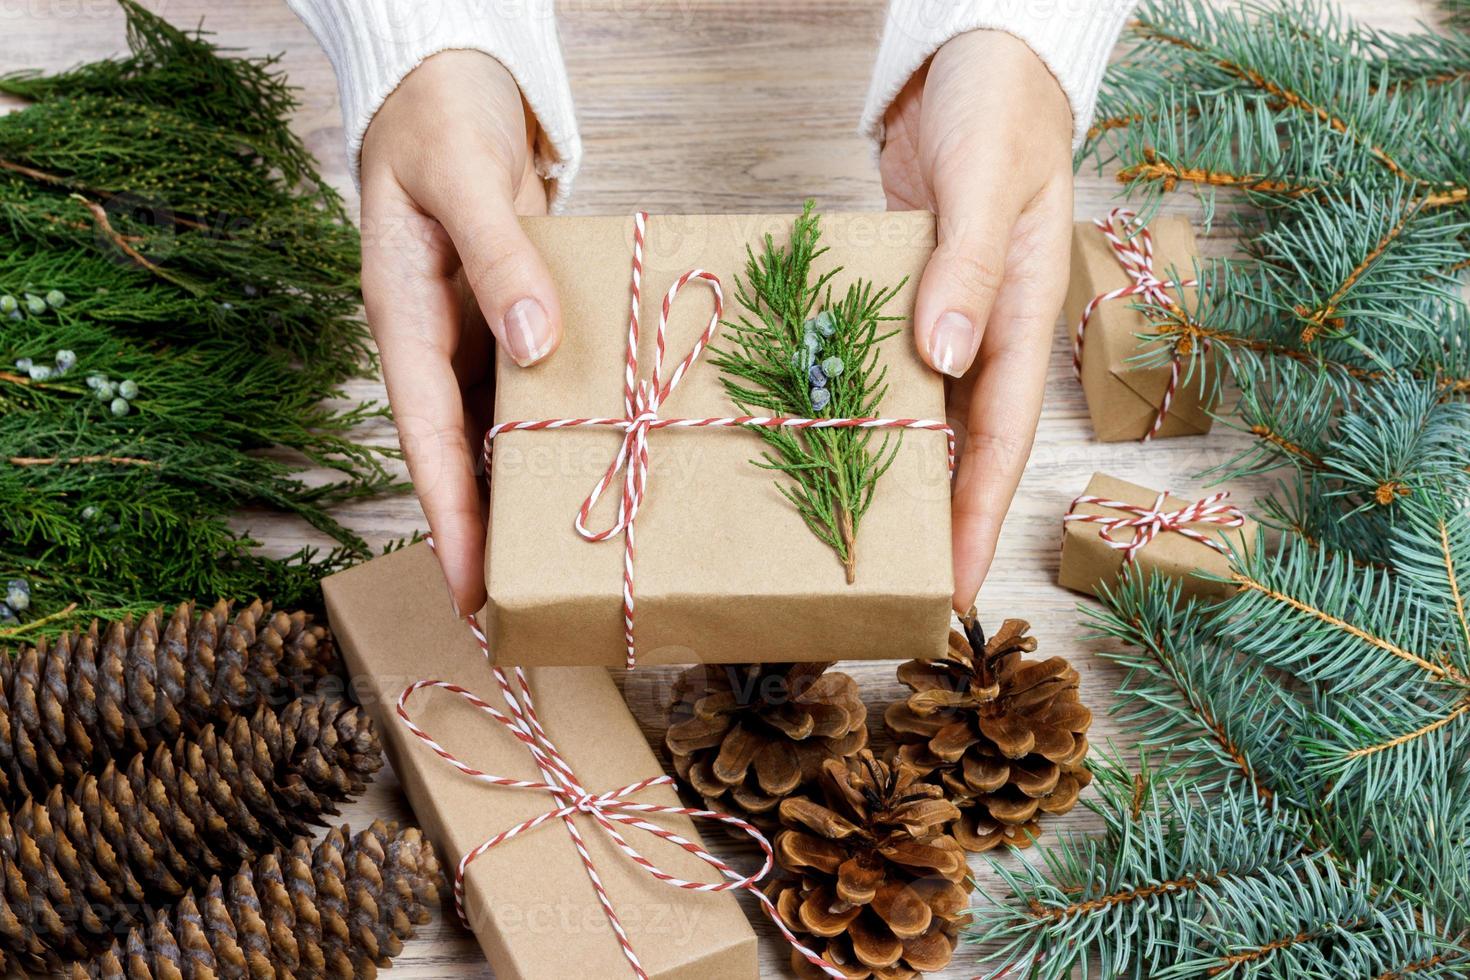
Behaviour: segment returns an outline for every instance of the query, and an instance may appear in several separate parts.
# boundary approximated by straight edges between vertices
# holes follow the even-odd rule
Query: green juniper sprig
[[[0,90],[29,100],[24,108],[0,117],[0,581],[26,584],[22,605],[0,613],[0,644],[189,598],[269,598],[290,606],[315,604],[320,576],[371,554],[366,542],[331,516],[332,505],[398,488],[383,459],[394,452],[356,444],[351,430],[387,414],[378,404],[341,404],[344,382],[373,369],[370,343],[359,313],[357,231],[288,122],[296,96],[271,58],[225,56],[199,32],[181,32],[132,0],[119,0],[128,20],[130,54],[48,76],[28,73],[0,76]],[[232,519],[243,508],[266,508],[296,516],[335,542],[325,555],[307,547],[285,558],[265,557]],[[300,471],[309,464],[334,472],[336,478],[307,483]]]
[[[795,220],[789,246],[778,246],[768,234],[759,257],[749,248],[745,279],[737,282],[737,299],[747,313],[723,325],[731,345],[711,352],[728,394],[743,413],[801,417],[852,418],[876,416],[886,390],[886,369],[880,365],[879,344],[894,332],[880,333],[881,324],[901,319],[881,312],[904,283],[881,289],[866,281],[855,282],[835,300],[830,284],[840,267],[816,275],[812,266],[827,250],[820,246],[820,219],[809,200],[801,217]],[[811,531],[837,553],[849,584],[855,580],[857,533],[878,481],[896,456],[901,437],[857,428],[806,429],[757,428],[769,448],[756,464],[787,476],[777,489],[793,504]]]

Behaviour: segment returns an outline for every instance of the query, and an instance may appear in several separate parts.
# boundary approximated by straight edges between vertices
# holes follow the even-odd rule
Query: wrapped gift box
[[[1146,315],[1135,307],[1141,297],[1124,296],[1100,302],[1088,320],[1082,352],[1081,381],[1096,437],[1102,442],[1140,440],[1152,429],[1170,382],[1171,369],[1168,360],[1147,355],[1166,348],[1166,342],[1139,337],[1154,332]],[[1070,282],[1064,309],[1068,329],[1074,331],[1087,305],[1093,298],[1135,282],[1096,223],[1088,221],[1074,224]],[[1210,431],[1217,393],[1215,384],[1202,384],[1200,374],[1189,375],[1186,361],[1156,438],[1202,434]],[[1156,216],[1147,223],[1154,245],[1153,265],[1156,277],[1165,281],[1193,278],[1198,251],[1190,223],[1178,216]],[[1187,307],[1193,295],[1193,287],[1169,289],[1170,295]],[[1208,356],[1203,362],[1205,372],[1218,372],[1218,360]]]
[[[1180,581],[1182,597],[1226,597],[1236,590],[1228,581],[1217,581],[1200,574],[1227,578],[1231,569],[1228,555],[1175,530],[1162,530],[1137,551],[1132,562],[1144,576],[1163,575]],[[1104,533],[1107,525],[1081,520],[1065,521],[1058,584],[1076,591],[1098,596],[1104,587],[1114,588],[1125,565],[1125,551],[1110,545]],[[1094,473],[1083,494],[1143,508],[1153,508],[1158,492],[1100,473]],[[1218,542],[1221,548],[1250,554],[1257,539],[1257,524],[1246,517],[1239,526],[1230,527],[1215,523],[1186,523],[1182,526]],[[1131,519],[1139,515],[1093,503],[1077,502],[1069,514]],[[1195,502],[1171,495],[1166,497],[1161,509],[1176,512]],[[1126,543],[1133,539],[1133,528],[1109,531],[1115,542]]]
[[[410,683],[427,677],[452,681],[503,708],[493,673],[463,621],[454,618],[435,556],[421,543],[331,577],[323,583],[330,620],[340,642],[355,694],[371,709],[383,735],[387,753],[421,825],[441,849],[448,869],[480,842],[556,805],[548,793],[480,784],[451,767],[405,727],[393,711],[398,694]],[[632,975],[565,827],[557,819],[481,854],[468,868],[464,894],[471,926],[499,980],[539,980],[563,976],[622,977]],[[616,848],[588,815],[576,818],[604,885],[649,976],[666,980],[747,980],[758,975],[755,935],[731,892],[695,893],[657,881]],[[661,768],[605,668],[548,668],[527,671],[541,721],[590,793],[605,792],[661,773]],[[514,779],[541,779],[527,749],[489,717],[445,691],[416,692],[410,705],[415,722],[469,766]],[[631,844],[668,872],[690,880],[719,880],[717,872],[682,848],[638,830],[625,830]],[[699,837],[688,817],[650,813],[646,818],[696,842]],[[637,793],[636,801],[680,806],[673,788],[660,784]]]
[[[811,532],[778,487],[787,477],[752,464],[767,448],[756,432],[734,428],[671,428],[651,431],[649,483],[636,526],[636,645],[639,664],[935,657],[945,648],[952,592],[947,449],[943,432],[908,431],[857,532],[856,581],[846,585],[842,562]],[[618,449],[623,433],[612,428],[505,432],[493,444],[486,572],[488,603],[483,618],[497,663],[512,665],[622,665],[626,656],[622,600],[624,557],[622,536],[591,544],[574,530],[574,516]],[[622,416],[633,226],[631,217],[527,219],[525,226],[557,281],[566,330],[562,345],[550,359],[527,370],[501,357],[496,376],[495,421]],[[831,288],[838,297],[859,277],[883,287],[909,281],[885,309],[895,334],[880,345],[887,389],[882,416],[944,420],[942,380],[917,357],[909,323],[919,276],[934,245],[933,217],[923,213],[822,215],[822,243],[831,249],[817,261],[816,272],[842,267]],[[793,216],[651,217],[643,262],[640,378],[651,375],[658,310],[670,283],[695,266],[716,273],[724,284],[726,320],[740,317],[735,278],[743,279],[748,247],[759,251],[764,235],[788,242]],[[694,364],[662,409],[664,419],[738,415],[708,354]],[[669,326],[667,370],[688,352],[712,314],[711,293],[696,283],[675,301]],[[612,523],[622,476],[588,520],[596,528]]]

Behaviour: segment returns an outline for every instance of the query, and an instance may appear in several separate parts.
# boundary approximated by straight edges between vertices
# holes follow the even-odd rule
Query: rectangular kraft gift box
[[[1226,577],[1231,567],[1226,555],[1177,533],[1162,532],[1135,554],[1134,562],[1145,575],[1165,575],[1181,582],[1183,597],[1226,597],[1234,593],[1235,586],[1198,577],[1195,572]],[[1058,583],[1063,587],[1097,596],[1103,585],[1114,587],[1123,568],[1123,551],[1110,547],[1100,534],[1103,525],[1080,521],[1063,523],[1063,540]],[[1096,472],[1083,493],[1143,507],[1153,506],[1158,492]],[[1243,526],[1234,529],[1210,524],[1187,525],[1193,529],[1215,537],[1226,547],[1249,554],[1254,549],[1258,525],[1247,517]],[[1079,503],[1073,513],[1100,515],[1129,515],[1094,504]],[[1193,502],[1170,494],[1164,505],[1174,511]],[[1131,540],[1132,529],[1115,532],[1114,539],[1125,542]]]
[[[474,781],[440,759],[398,720],[393,709],[400,691],[413,681],[429,678],[459,683],[503,711],[504,703],[489,667],[464,622],[454,617],[440,568],[426,544],[418,544],[325,579],[324,588],[330,621],[341,645],[355,694],[369,707],[417,819],[439,848],[450,876],[462,855],[486,839],[556,805],[548,793],[491,786]],[[468,867],[465,902],[474,932],[498,980],[537,980],[573,976],[617,978],[632,975],[563,823],[557,819],[488,850]],[[756,937],[732,893],[694,893],[657,881],[615,848],[589,815],[576,818],[603,882],[650,977],[672,980],[747,980],[758,975]],[[548,733],[589,792],[605,792],[660,773],[660,766],[605,668],[548,668],[527,670],[537,710]],[[416,693],[408,705],[416,723],[466,764],[500,777],[541,780],[527,749],[493,719],[447,691],[427,690]],[[718,881],[718,872],[679,847],[628,827],[628,841],[658,866],[686,880]],[[646,818],[694,841],[700,837],[688,817],[650,813]],[[679,805],[671,786],[655,786],[632,797],[636,801]]]
[[[787,477],[752,464],[766,448],[757,432],[731,428],[656,429],[649,435],[649,483],[636,525],[635,636],[639,664],[890,659],[936,656],[945,648],[952,592],[947,451],[942,432],[908,431],[858,530],[856,582],[848,586],[838,556],[812,533],[776,485]],[[498,663],[537,666],[623,664],[626,656],[622,611],[623,537],[590,543],[574,531],[574,516],[620,446],[621,431],[601,428],[508,432],[494,441],[491,464],[485,625]],[[622,416],[633,224],[632,217],[529,218],[523,224],[556,280],[565,328],[561,346],[549,359],[526,370],[501,357],[496,376],[495,421]],[[884,311],[901,319],[882,325],[897,332],[880,346],[888,390],[880,409],[884,417],[945,419],[941,378],[917,357],[909,324],[918,278],[934,245],[933,217],[926,213],[822,214],[822,244],[830,248],[813,271],[843,268],[832,284],[834,301],[859,277],[885,287],[909,280]],[[719,275],[726,299],[725,320],[739,318],[736,275],[743,281],[748,247],[759,251],[764,234],[788,243],[792,215],[652,216],[648,222],[641,293],[640,378],[651,375],[659,307],[672,281],[695,266]],[[738,415],[707,352],[690,369],[660,412],[665,419]],[[666,377],[705,327],[712,311],[711,291],[696,281],[674,302],[668,335]],[[587,522],[595,530],[611,524],[622,487],[620,475]]]
[[[1093,312],[1084,336],[1081,380],[1095,434],[1103,442],[1139,440],[1151,430],[1171,376],[1168,363],[1142,364],[1135,358],[1163,345],[1161,341],[1140,340],[1137,335],[1150,332],[1150,322],[1142,312],[1132,308],[1140,297],[1128,296],[1102,301]],[[1075,331],[1086,304],[1096,296],[1133,283],[1108,241],[1090,220],[1074,224],[1069,287],[1064,309],[1069,336]],[[1164,281],[1194,278],[1198,250],[1189,222],[1180,216],[1155,216],[1146,225],[1154,238],[1154,273]],[[1213,401],[1202,399],[1199,374],[1187,377],[1187,363],[1157,437],[1205,434],[1211,429]],[[1187,305],[1195,289],[1170,289],[1170,293]],[[1206,371],[1220,369],[1214,358],[1205,361]]]

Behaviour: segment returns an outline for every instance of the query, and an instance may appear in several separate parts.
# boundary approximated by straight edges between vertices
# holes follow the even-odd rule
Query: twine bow
[[[1153,238],[1146,225],[1137,224],[1137,213],[1125,208],[1113,208],[1105,218],[1094,219],[1094,224],[1109,242],[1120,265],[1133,281],[1127,285],[1094,296],[1084,307],[1075,331],[1073,350],[1074,369],[1079,380],[1082,372],[1082,354],[1086,328],[1096,308],[1106,301],[1133,296],[1160,306],[1175,306],[1174,300],[1167,291],[1172,288],[1194,287],[1198,280],[1190,279],[1173,281],[1158,279],[1154,269]],[[1153,423],[1140,441],[1151,441],[1158,433],[1167,415],[1178,385],[1181,369],[1181,357],[1177,349],[1170,363],[1170,375]],[[1118,231],[1136,225],[1131,236],[1127,238]],[[1202,351],[1208,351],[1210,341],[1206,337],[1201,344]]]
[[[402,724],[444,761],[473,780],[492,786],[549,794],[555,806],[489,838],[465,853],[456,866],[452,885],[456,910],[466,928],[470,925],[465,902],[465,876],[470,865],[487,851],[554,821],[561,820],[576,849],[599,903],[637,980],[648,980],[646,973],[606,889],[575,818],[579,814],[590,816],[620,851],[651,876],[671,886],[693,892],[750,891],[787,942],[817,968],[836,980],[846,976],[797,939],[757,884],[775,865],[772,845],[760,831],[744,819],[715,811],[642,802],[630,798],[651,787],[673,784],[668,774],[649,778],[598,794],[587,790],[539,720],[527,678],[520,668],[513,669],[514,683],[501,668],[491,666],[507,710],[499,710],[464,687],[446,681],[427,679],[408,685],[397,698],[396,713]],[[493,775],[467,765],[413,721],[407,703],[417,691],[433,688],[451,692],[495,720],[529,751],[542,779],[526,780]],[[642,817],[647,814],[672,814],[721,822],[746,833],[760,847],[765,859],[758,872],[744,876],[696,842]],[[688,881],[662,870],[632,846],[618,829],[618,825],[647,832],[692,854],[719,872],[725,880],[712,882]],[[491,659],[488,641],[473,613],[464,618],[487,661]]]
[[[698,268],[683,273],[663,296],[657,328],[652,379],[639,380],[640,304],[643,248],[647,217],[646,211],[634,214],[631,299],[625,367],[623,417],[568,418],[501,422],[488,429],[484,442],[485,472],[489,476],[493,440],[508,432],[590,427],[605,427],[623,430],[623,439],[611,463],[579,507],[573,524],[578,534],[591,543],[624,536],[623,611],[627,668],[636,666],[634,631],[635,589],[635,520],[647,493],[650,431],[667,428],[874,428],[940,431],[946,434],[949,470],[953,473],[955,457],[954,431],[944,421],[861,417],[813,418],[782,416],[742,416],[707,418],[664,418],[659,414],[662,406],[715,336],[723,313],[723,292],[717,275]],[[686,285],[697,280],[708,285],[715,301],[708,324],[670,375],[664,380],[667,325],[672,304]],[[621,472],[622,492],[615,520],[603,530],[588,528],[589,513]]]
[[[1100,524],[1099,535],[1111,548],[1122,550],[1124,566],[1131,563],[1139,551],[1161,533],[1177,533],[1223,554],[1227,551],[1217,539],[1188,526],[1192,524],[1209,524],[1227,528],[1242,527],[1245,515],[1234,505],[1225,503],[1230,491],[1223,491],[1175,510],[1164,510],[1168,490],[1158,494],[1152,506],[1145,507],[1089,494],[1082,494],[1074,500],[1063,521]],[[1078,514],[1074,512],[1077,505],[1085,503],[1120,511],[1129,516]],[[1118,540],[1112,535],[1131,530],[1133,535],[1127,540]]]

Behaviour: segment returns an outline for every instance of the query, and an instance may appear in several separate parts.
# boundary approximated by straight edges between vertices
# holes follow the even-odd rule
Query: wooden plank
[[[578,0],[561,5],[560,25],[587,152],[571,213],[768,211],[797,208],[810,195],[826,209],[881,209],[884,201],[870,149],[855,130],[882,16],[882,4],[871,0],[804,2],[765,0]],[[1007,615],[1029,619],[1045,654],[1067,656],[1081,672],[1085,700],[1094,708],[1093,744],[1130,742],[1106,711],[1121,674],[1098,658],[1079,628],[1079,597],[1055,586],[1061,515],[1095,469],[1151,486],[1192,491],[1199,471],[1227,460],[1249,440],[1220,426],[1208,438],[1105,445],[1093,441],[1080,389],[1071,374],[1068,331],[1058,324],[1035,449],[1005,527],[993,570],[980,595],[981,615],[992,625]],[[152,0],[152,5],[178,25],[204,21],[224,44],[260,53],[283,53],[282,66],[304,92],[294,125],[354,207],[357,197],[347,178],[334,78],[312,38],[280,0]],[[114,53],[123,47],[122,16],[109,0],[29,0],[24,4],[0,4],[4,70],[34,67],[53,69]],[[489,977],[475,946],[446,903],[443,913],[404,948],[393,977]],[[416,502],[407,496],[340,507],[339,517],[378,544],[426,526]],[[664,712],[675,670],[646,669],[618,678],[651,743],[660,745]],[[1429,0],[1349,0],[1340,6],[1376,27],[1409,31],[1436,15]],[[377,817],[409,817],[395,777],[388,771],[343,816],[357,826]],[[890,663],[845,666],[861,682],[877,726],[883,705],[901,693]],[[1116,202],[1117,182],[1087,171],[1077,178],[1076,212],[1079,219],[1098,215]],[[314,536],[289,521],[256,513],[244,522],[276,552],[291,551]],[[788,976],[786,949],[760,917],[764,975]],[[1047,832],[1095,830],[1098,822],[1081,809],[1046,824]],[[958,979],[976,973],[976,960],[963,948],[951,968],[933,976]],[[747,865],[752,856],[718,832],[709,835],[712,848]],[[360,437],[389,446],[397,442],[391,425],[366,425]],[[385,397],[380,382],[360,381],[347,386],[352,399]],[[999,894],[994,875],[975,859],[979,888]],[[1199,219],[1199,209],[1182,195],[1167,210]],[[1203,246],[1215,253],[1230,246],[1217,229]]]

